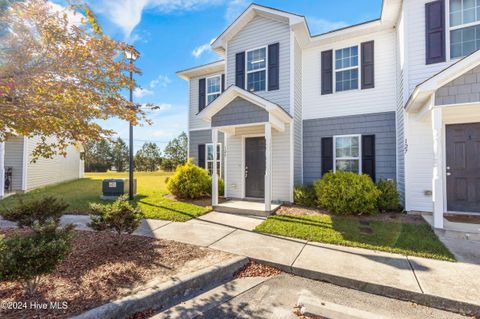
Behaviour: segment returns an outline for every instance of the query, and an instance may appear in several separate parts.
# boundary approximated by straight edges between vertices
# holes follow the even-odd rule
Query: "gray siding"
[[[288,23],[275,20],[261,16],[256,16],[237,34],[227,43],[227,67],[226,86],[235,85],[235,61],[236,53],[265,46],[278,42],[280,50],[279,90],[260,92],[254,92],[258,95],[274,103],[278,104],[288,111],[290,110],[290,29]]]
[[[293,140],[294,146],[294,184],[299,185],[303,183],[302,162],[302,91],[302,52],[300,47],[295,40],[294,51],[294,136]]]
[[[480,102],[480,67],[477,67],[472,70],[468,72],[447,84],[441,88],[437,90],[435,98],[436,105],[443,105],[452,104]]]
[[[11,167],[13,174],[13,184],[12,186],[13,190],[22,190],[23,161],[24,153],[24,137],[10,137],[5,143],[5,168]]]
[[[194,164],[198,165],[198,144],[205,144],[212,143],[212,134],[211,130],[200,130],[198,131],[189,131],[189,157],[193,159]],[[219,133],[219,141],[222,145],[223,152],[225,152],[224,141],[224,137],[223,133]],[[222,174],[224,177],[224,156],[222,156]]]
[[[241,98],[237,97],[212,117],[212,127],[224,126],[231,125],[235,125],[267,122],[269,119],[269,115],[267,111],[252,103]]]
[[[311,183],[321,177],[321,138],[337,135],[357,134],[368,135],[375,134],[376,144],[376,174],[377,180],[382,179],[396,179],[396,135],[395,112],[386,112],[384,113],[379,113],[329,118],[306,120],[303,122],[304,176],[304,183]]]

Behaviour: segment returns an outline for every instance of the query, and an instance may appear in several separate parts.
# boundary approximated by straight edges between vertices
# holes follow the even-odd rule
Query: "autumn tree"
[[[145,142],[140,150],[136,152],[135,159],[135,169],[139,171],[150,171],[152,172],[158,170],[161,163],[161,153],[159,147],[154,143],[149,142]]]
[[[167,170],[171,170],[175,169],[178,165],[186,163],[187,158],[188,138],[185,132],[182,132],[179,136],[171,140],[166,146],[164,150],[164,156],[162,162],[162,169]]]
[[[0,142],[15,133],[29,137],[40,136],[41,141],[34,151],[34,155],[48,157],[56,153],[64,154],[69,145],[110,136],[113,132],[99,126],[98,121],[114,117],[131,122],[136,125],[145,120],[144,114],[124,97],[125,90],[136,85],[130,78],[126,71],[140,72],[130,64],[124,52],[134,50],[131,46],[114,40],[103,33],[94,14],[87,5],[80,0],[74,2],[70,1],[68,7],[59,10],[46,0],[30,0],[28,1],[1,1],[3,8],[0,13],[0,23],[3,31],[0,36]],[[72,23],[72,16],[80,18],[78,23]]]

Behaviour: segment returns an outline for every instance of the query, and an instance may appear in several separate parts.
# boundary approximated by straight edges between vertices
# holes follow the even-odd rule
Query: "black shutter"
[[[205,108],[206,104],[206,80],[207,79],[203,78],[199,80],[199,109],[198,111],[200,112]]]
[[[444,0],[437,0],[439,1],[430,2],[425,4],[425,8],[426,24],[425,28],[426,32],[426,64],[432,64],[446,61],[445,26],[445,7]]]
[[[245,52],[241,52],[236,54],[236,75],[235,82],[236,86],[237,86],[243,89],[245,88]]]
[[[225,74],[222,74],[221,79],[221,90],[222,92],[225,91]]]
[[[333,171],[333,137],[325,137],[321,139],[321,174],[322,176],[330,171]]]
[[[321,54],[321,95],[329,94],[333,93],[333,49],[328,51],[323,51]]]
[[[375,162],[375,135],[363,135],[362,138],[362,173],[370,176],[374,182],[376,181]]]
[[[268,46],[268,90],[270,91],[279,89],[279,43],[275,43]]]
[[[374,40],[369,42],[365,42],[361,44],[361,89],[367,89],[374,88]]]
[[[205,144],[199,144],[198,147],[198,166],[202,168],[205,168],[205,148]]]

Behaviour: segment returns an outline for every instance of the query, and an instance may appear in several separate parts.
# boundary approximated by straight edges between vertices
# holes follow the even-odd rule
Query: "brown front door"
[[[450,211],[475,212],[480,212],[480,123],[467,124],[446,125],[446,156],[447,188],[447,209]]]
[[[265,156],[265,138],[263,137],[245,138],[245,196],[249,198],[264,198],[265,180],[266,159]]]

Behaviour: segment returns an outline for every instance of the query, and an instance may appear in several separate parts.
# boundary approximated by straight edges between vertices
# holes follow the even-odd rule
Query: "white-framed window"
[[[214,101],[221,93],[221,84],[222,76],[220,75],[214,75],[216,76],[208,77],[206,80],[206,103],[207,105]]]
[[[449,0],[450,41],[450,57],[453,59],[466,56],[480,48],[480,0]]]
[[[358,89],[359,81],[359,53],[358,46],[353,46],[347,48],[339,49],[335,50],[335,91],[339,92]]]
[[[361,135],[342,135],[340,136],[334,136],[333,144],[334,150],[334,172],[339,171],[347,171],[362,174],[361,165]]]
[[[246,89],[249,91],[265,91],[267,86],[267,47],[263,47],[255,49],[246,51]]]
[[[218,143],[217,142],[216,154],[214,154],[214,147],[212,143],[208,143],[210,144],[206,144],[205,151],[206,151],[205,162],[206,168],[211,176],[213,172],[213,164],[215,159],[217,162],[217,173],[220,178],[222,170],[221,167],[222,148],[222,144]]]

